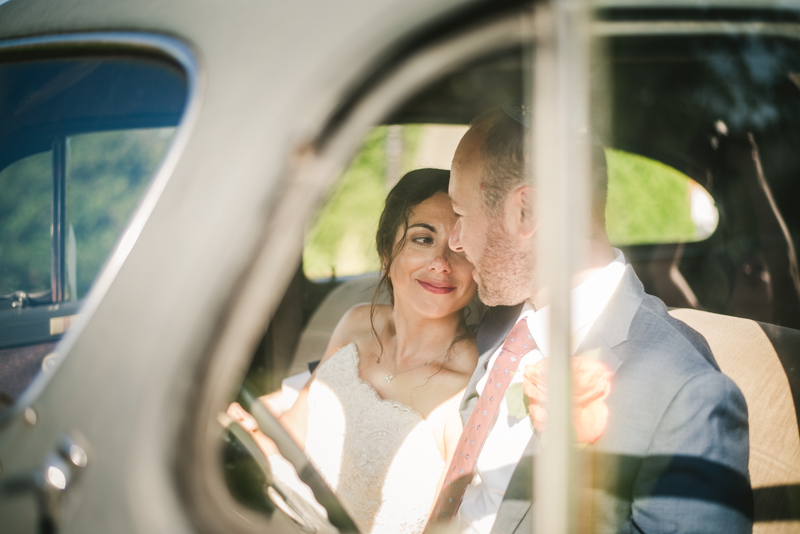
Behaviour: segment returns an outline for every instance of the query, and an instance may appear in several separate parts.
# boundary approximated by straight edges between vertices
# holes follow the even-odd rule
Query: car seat
[[[798,419],[798,406],[800,402],[800,331],[735,317],[688,309],[670,310],[671,314],[705,336],[722,371],[734,381],[743,393],[747,404],[750,430],[750,449],[749,468],[754,504],[754,533],[769,534],[800,531],[800,435]]]

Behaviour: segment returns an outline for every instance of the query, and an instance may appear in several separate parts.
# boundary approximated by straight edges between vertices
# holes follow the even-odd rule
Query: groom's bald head
[[[485,205],[489,212],[496,215],[502,207],[502,203],[511,191],[525,182],[525,146],[530,134],[525,127],[501,110],[493,110],[477,117],[473,122],[470,129],[480,141],[479,149],[482,171],[481,188]]]
[[[498,124],[508,116],[488,113],[476,121],[462,139],[454,155],[449,192],[454,210],[459,217],[450,238],[450,245],[453,250],[463,253],[474,266],[473,277],[477,283],[481,300],[488,305],[515,304],[528,298],[532,290],[533,245],[532,240],[533,227],[531,219],[533,200],[530,186],[524,185],[524,130],[511,124]]]
[[[500,109],[478,116],[462,139],[454,155],[449,192],[454,208],[459,218],[450,238],[450,245],[453,250],[464,253],[474,267],[473,276],[478,284],[481,300],[488,305],[513,305],[533,296],[535,286],[531,275],[535,265],[535,248],[534,239],[538,225],[535,209],[536,186],[526,183],[525,156],[530,134],[527,128]],[[593,157],[593,172],[592,239],[605,240],[605,203],[607,183],[603,147],[595,146]]]
[[[526,177],[525,165],[526,147],[530,145],[530,129],[511,117],[502,109],[492,109],[476,117],[472,122],[465,138],[474,134],[482,168],[481,189],[487,211],[496,215],[503,202],[511,191],[525,183]],[[596,230],[605,230],[605,209],[608,183],[605,150],[597,143],[592,144],[592,223]]]

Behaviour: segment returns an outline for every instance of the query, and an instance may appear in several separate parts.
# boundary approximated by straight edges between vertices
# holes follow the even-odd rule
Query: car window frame
[[[321,124],[314,142],[295,147],[291,155],[293,165],[285,179],[286,186],[276,201],[259,246],[255,248],[251,265],[236,293],[231,299],[228,310],[208,348],[196,396],[184,418],[184,432],[176,445],[181,454],[177,461],[179,486],[195,523],[212,532],[272,532],[269,521],[262,515],[245,508],[228,493],[219,459],[220,433],[215,416],[230,400],[230,393],[241,379],[252,355],[295,270],[295,261],[275,261],[279,258],[299,258],[302,253],[305,224],[287,225],[288,220],[309,220],[335,182],[339,169],[344,168],[356,152],[367,131],[387,117],[411,95],[449,72],[483,56],[532,43],[533,35],[529,11],[519,10],[494,17],[478,24],[464,26],[450,34],[429,41],[398,60],[377,79],[371,78],[331,113],[329,122]]]
[[[172,139],[144,194],[96,277],[76,316],[48,359],[47,369],[36,376],[14,403],[0,411],[0,427],[34,403],[41,395],[98,307],[142,232],[170,178],[190,137],[200,111],[203,89],[202,66],[193,49],[182,41],[174,37],[152,33],[124,31],[69,33],[7,40],[0,42],[0,61],[9,56],[16,59],[75,57],[92,53],[102,56],[112,56],[122,54],[166,60],[181,68],[186,78],[186,97],[183,111]]]

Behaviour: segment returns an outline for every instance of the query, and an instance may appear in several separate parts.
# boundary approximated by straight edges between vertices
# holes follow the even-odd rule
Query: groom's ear
[[[506,206],[507,210],[507,223],[512,230],[520,237],[528,239],[532,237],[538,226],[538,221],[534,214],[534,210],[536,199],[536,189],[529,185],[521,185],[512,191]]]

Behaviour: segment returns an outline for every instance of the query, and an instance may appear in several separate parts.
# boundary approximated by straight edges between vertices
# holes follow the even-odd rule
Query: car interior
[[[734,380],[747,399],[750,421],[750,474],[754,495],[754,516],[759,532],[778,532],[800,518],[800,275],[796,250],[800,243],[800,179],[800,154],[794,148],[800,140],[800,47],[796,40],[767,36],[707,35],[610,36],[604,43],[606,55],[595,63],[594,133],[606,151],[609,169],[607,224],[612,244],[622,250],[649,293],[660,297],[675,316],[705,336],[722,371]],[[411,153],[432,139],[423,135],[409,142],[420,129],[457,128],[459,133],[447,146],[437,164],[446,169],[458,139],[475,116],[508,100],[524,98],[528,53],[518,48],[484,57],[440,78],[410,97],[373,131],[309,226],[336,224],[327,218],[344,195],[359,191],[356,177],[378,137],[386,158],[371,171],[388,186],[418,161],[403,155],[393,166],[390,158],[399,137]],[[302,388],[342,314],[354,304],[373,301],[378,263],[369,259],[358,269],[338,268],[330,255],[330,269],[318,269],[319,259],[308,252],[315,234],[312,227],[298,268],[253,357],[245,381],[249,394],[280,398],[288,390]],[[253,481],[251,461],[227,448],[225,454],[226,478],[233,494],[241,496],[243,487],[258,487],[264,478]],[[380,207],[373,207],[373,218],[360,246],[369,248]],[[246,504],[269,514],[275,505],[250,499]],[[365,221],[354,216],[352,225],[363,233]],[[482,310],[477,306],[473,322],[477,324]],[[341,240],[342,251],[353,251]]]

